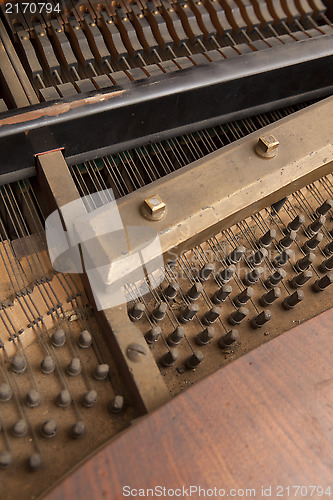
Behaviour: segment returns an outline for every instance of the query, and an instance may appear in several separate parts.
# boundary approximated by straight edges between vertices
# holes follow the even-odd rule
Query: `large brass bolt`
[[[279,141],[272,135],[268,135],[270,136],[263,136],[259,137],[258,141],[255,148],[256,153],[263,158],[268,159],[274,158],[278,153],[279,143]]]
[[[161,196],[157,195],[157,194],[145,199],[142,206],[142,212],[143,216],[149,220],[154,221],[158,221],[164,218],[166,214],[166,205],[160,197]]]

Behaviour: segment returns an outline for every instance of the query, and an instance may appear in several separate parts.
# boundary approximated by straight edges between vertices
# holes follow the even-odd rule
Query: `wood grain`
[[[135,488],[152,488],[158,484],[172,489],[197,484],[204,488],[256,488],[257,498],[261,498],[261,486],[316,485],[333,486],[333,345],[332,340],[333,308],[299,326],[230,364],[179,396],[152,414],[143,418],[83,465],[46,496],[47,500],[81,499],[105,499],[110,500],[123,498],[122,489],[125,484]],[[278,498],[273,491],[271,498]]]

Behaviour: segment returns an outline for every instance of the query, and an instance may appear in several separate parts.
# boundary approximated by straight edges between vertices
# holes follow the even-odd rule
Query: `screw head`
[[[163,201],[160,196],[156,194],[145,199],[142,206],[142,212],[143,216],[149,220],[154,221],[158,221],[164,218],[166,214],[166,205]]]
[[[263,136],[259,137],[258,142],[255,148],[257,154],[264,158],[271,159],[269,158],[274,158],[277,154],[278,153],[279,141],[272,135],[268,135],[270,136]]]
[[[126,350],[126,354],[129,359],[133,362],[140,362],[145,359],[145,357],[147,353],[147,349],[145,346],[138,343],[132,343],[130,344],[129,344]]]

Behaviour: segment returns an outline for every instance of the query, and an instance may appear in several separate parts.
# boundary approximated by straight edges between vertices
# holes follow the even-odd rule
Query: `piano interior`
[[[132,424],[211,373],[332,306],[333,256],[333,152],[331,135],[333,124],[333,2],[329,0],[141,0],[58,2],[52,0],[41,9],[38,3],[9,2],[1,4],[0,37],[0,488],[2,500],[41,498],[85,459]],[[66,221],[62,206],[84,199],[84,213],[80,220],[90,228],[108,223],[108,212],[102,211],[116,200],[124,226],[140,228],[129,254],[145,240],[144,229],[152,229],[159,236],[163,260],[138,278],[130,273],[119,281],[125,303],[100,308],[86,269],[81,273],[59,271],[49,255],[45,224],[55,210]],[[96,245],[91,252],[102,253],[103,266],[117,237],[96,232]],[[102,275],[104,293],[108,294],[110,283]]]

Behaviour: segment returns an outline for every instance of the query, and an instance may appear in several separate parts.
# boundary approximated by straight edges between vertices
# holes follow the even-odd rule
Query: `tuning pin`
[[[251,255],[248,260],[249,264],[255,266],[259,266],[264,260],[268,255],[268,251],[264,248],[261,248]]]
[[[252,319],[251,323],[252,327],[256,328],[260,328],[261,327],[268,322],[271,318],[271,314],[269,310],[264,310],[266,311],[263,311],[254,318]]]
[[[306,270],[293,277],[290,281],[290,286],[293,288],[298,288],[303,286],[306,282],[312,278],[312,273],[310,270]]]
[[[68,390],[64,389],[65,390],[61,390],[57,397],[56,402],[57,405],[62,408],[66,408],[71,404],[72,400],[71,396]]]
[[[321,215],[315,220],[307,227],[306,232],[309,236],[313,236],[318,233],[326,221],[326,217],[322,215]]]
[[[82,404],[87,408],[89,408],[95,405],[97,401],[97,392],[94,390],[90,390],[83,395],[82,400]]]
[[[139,321],[143,316],[145,309],[145,307],[143,303],[139,302],[137,303],[135,303],[131,309],[129,311],[129,317],[133,323],[134,322]]]
[[[218,306],[214,306],[207,312],[206,312],[203,318],[203,322],[206,324],[211,324],[215,322],[219,317],[220,316],[222,311],[221,308],[217,307]]]
[[[11,368],[14,373],[21,374],[26,370],[26,361],[24,357],[20,354],[16,354],[13,359],[11,364]]]
[[[171,334],[170,333],[167,339],[167,343],[172,346],[180,344],[183,339],[185,335],[185,331],[183,327],[182,326],[178,326]]]
[[[8,468],[12,465],[13,459],[12,453],[8,451],[1,451],[0,454],[0,469],[4,470]]]
[[[34,453],[28,457],[28,466],[29,468],[32,472],[37,470],[41,467],[42,463],[42,459],[40,454],[38,453]]]
[[[268,288],[272,288],[276,286],[285,278],[287,274],[285,270],[283,269],[277,269],[273,274],[269,276],[265,282],[265,286]]]
[[[331,199],[327,199],[322,205],[316,209],[316,214],[319,215],[323,215],[325,216],[333,207],[333,200]]]
[[[243,319],[248,315],[249,311],[248,309],[244,307],[240,307],[240,308],[231,313],[228,318],[229,323],[232,325],[240,324]]]
[[[41,369],[42,373],[47,374],[48,374],[52,373],[55,369],[55,362],[51,355],[47,355],[43,360],[41,363]]]
[[[298,215],[288,224],[287,229],[290,231],[295,231],[297,232],[304,223],[305,222],[305,218],[304,215],[300,214],[301,215]]]
[[[197,300],[202,292],[203,289],[203,285],[200,283],[198,282],[194,284],[187,293],[187,298],[192,302]]]
[[[65,333],[62,329],[58,329],[57,331],[52,334],[51,338],[51,342],[54,347],[60,347],[64,345],[65,341]]]
[[[293,257],[294,253],[292,250],[288,249],[286,249],[276,256],[272,262],[272,264],[275,268],[279,268],[282,267],[287,264],[289,260]]]
[[[96,366],[93,373],[94,378],[99,381],[103,381],[104,380],[108,377],[109,373],[109,365],[104,363]]]
[[[295,231],[290,231],[287,235],[280,240],[277,245],[280,250],[284,250],[289,249],[292,244],[296,239],[297,235],[297,232]]]
[[[6,402],[10,400],[13,394],[13,392],[8,383],[3,383],[1,384],[0,385],[0,402]]]
[[[293,308],[294,307],[303,300],[304,296],[304,292],[301,290],[297,290],[291,295],[290,295],[284,299],[283,303],[283,307],[288,310]]]
[[[226,260],[227,260],[228,264],[237,264],[242,258],[246,250],[244,246],[239,246],[231,252],[228,256]]]
[[[173,300],[176,296],[179,289],[179,285],[178,282],[174,281],[171,281],[165,289],[164,291],[164,295],[167,299],[168,300]]]
[[[246,274],[243,279],[243,283],[247,286],[255,284],[260,278],[260,277],[264,271],[264,269],[260,266],[257,267],[247,273]]]
[[[328,256],[328,255],[332,255],[333,253],[333,241],[331,242],[330,242],[325,246],[323,250],[324,254]]]
[[[152,343],[156,342],[159,338],[162,332],[160,327],[156,326],[153,326],[149,332],[145,335],[145,340],[146,338],[147,343]]]
[[[283,207],[287,200],[286,196],[285,198],[282,199],[278,201],[271,205],[272,213],[273,211],[272,215],[274,215],[278,213]]]
[[[204,281],[208,280],[208,279],[213,271],[215,270],[215,265],[212,263],[206,263],[199,272],[199,276],[200,280]]]
[[[110,412],[111,413],[116,414],[121,412],[124,408],[124,397],[120,395],[116,395],[108,404],[108,409]]]
[[[281,292],[280,288],[277,287],[273,288],[264,294],[263,295],[260,299],[260,304],[264,307],[271,305],[271,304],[281,296]]]
[[[192,320],[197,313],[199,309],[199,308],[197,304],[189,304],[180,314],[180,315],[179,319],[181,323],[185,323]]]
[[[55,420],[53,419],[51,419],[43,423],[40,429],[41,435],[45,438],[51,438],[55,436],[57,432],[57,425]]]
[[[333,255],[327,259],[323,261],[319,267],[319,270],[324,273],[333,270]]]
[[[75,357],[74,356],[71,361],[67,366],[66,370],[69,376],[76,376],[80,374],[81,370],[81,366],[80,359]]]
[[[161,365],[165,367],[170,367],[174,365],[174,364],[177,360],[179,356],[179,354],[177,350],[175,349],[170,349],[166,354],[165,353],[161,359]]]
[[[26,398],[26,403],[29,407],[34,408],[38,406],[39,406],[41,399],[39,392],[35,389],[32,389],[27,393]]]
[[[323,235],[322,233],[318,233],[306,241],[302,247],[303,252],[306,253],[312,252],[312,251],[316,249],[319,244],[322,240],[323,239]]]
[[[253,288],[249,287],[248,287],[237,295],[233,300],[233,301],[236,306],[236,307],[240,307],[246,304],[252,297],[254,293],[254,292]]]
[[[215,331],[214,327],[210,326],[209,326],[198,334],[196,337],[196,341],[198,345],[205,345],[209,343],[213,338],[215,333]]]
[[[225,301],[232,291],[232,287],[229,285],[224,285],[218,289],[214,294],[212,298],[212,302],[216,304],[220,304],[220,303]]]
[[[154,310],[152,313],[152,316],[155,321],[162,321],[164,318],[166,314],[167,308],[168,307],[166,302],[161,302]]]
[[[71,437],[75,439],[79,439],[81,437],[85,434],[85,426],[83,422],[82,421],[78,421],[71,427],[70,432]]]
[[[224,349],[229,347],[236,341],[237,341],[239,335],[237,330],[235,329],[233,329],[231,330],[223,336],[221,338],[219,342],[220,347]]]
[[[28,431],[28,427],[25,420],[23,419],[21,419],[18,421],[13,425],[12,430],[14,437],[20,438],[25,436],[26,435]]]
[[[233,277],[236,271],[236,266],[233,264],[230,265],[222,271],[220,272],[218,277],[220,281],[224,284],[227,284]]]
[[[83,330],[80,335],[78,340],[78,344],[80,348],[85,349],[90,347],[92,343],[92,338],[90,332],[86,331],[88,330]]]
[[[308,269],[311,266],[315,259],[315,254],[311,253],[308,254],[304,257],[298,260],[295,265],[295,269],[299,272],[301,272]]]
[[[268,248],[272,242],[276,237],[276,233],[275,229],[270,229],[260,238],[258,243],[263,247],[266,248]]]
[[[325,290],[328,286],[332,284],[333,280],[333,273],[328,273],[323,277],[317,280],[313,285],[313,290],[316,292],[320,292]]]
[[[195,351],[186,361],[186,366],[190,369],[194,369],[202,362],[204,357],[202,353],[199,351]]]

